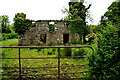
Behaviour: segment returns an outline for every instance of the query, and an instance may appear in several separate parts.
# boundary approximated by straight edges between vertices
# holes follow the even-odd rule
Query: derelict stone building
[[[80,43],[79,37],[80,36],[76,33],[73,37],[70,31],[67,26],[66,21],[58,20],[37,20],[39,21],[35,21],[36,26],[31,28],[32,29],[27,30],[24,34],[19,35],[19,45],[34,45],[49,44],[58,44],[73,43]],[[54,26],[52,33],[50,30],[49,26],[51,23],[55,25]]]

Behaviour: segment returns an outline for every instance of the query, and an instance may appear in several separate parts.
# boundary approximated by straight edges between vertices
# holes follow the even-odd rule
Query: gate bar
[[[31,49],[38,48],[83,48],[87,47],[92,48],[91,46],[46,46],[42,47],[38,46],[39,47],[33,46],[14,46],[8,47],[0,46],[0,48],[27,48]]]
[[[58,48],[58,79],[60,79],[60,48]]]
[[[52,59],[65,58],[85,58],[85,56],[67,56],[65,57],[24,57],[22,58],[21,56],[21,59]],[[0,58],[1,59],[18,59],[20,58],[12,57],[10,58]]]
[[[19,74],[19,80],[21,80],[21,59],[20,52],[20,48],[18,48],[19,50],[19,72],[20,76]]]

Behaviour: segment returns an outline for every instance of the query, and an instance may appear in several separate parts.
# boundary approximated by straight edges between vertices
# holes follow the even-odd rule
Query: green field
[[[52,48],[38,49],[30,49],[26,48],[28,49],[21,49],[21,57],[52,57],[56,57],[58,56],[57,49]],[[54,67],[58,66],[58,59],[22,59],[21,61],[22,67]],[[92,50],[88,48],[83,48],[85,49],[79,48],[81,49],[77,48],[65,49],[61,48],[60,51],[61,56],[67,56],[65,55],[70,53],[68,53],[69,51],[71,52],[71,56],[87,56],[87,57],[91,54]],[[65,59],[61,59],[61,66],[82,65],[87,64],[89,63],[87,58],[80,58],[76,59],[72,58],[63,58]],[[57,73],[58,69],[56,68],[41,68],[39,69],[22,69],[22,74],[42,74]],[[83,67],[78,66],[77,67],[73,67],[61,68],[61,73],[78,72],[87,71],[89,70],[89,66],[81,66]],[[6,58],[10,57],[10,58],[14,57],[18,57],[18,49],[2,49],[2,57],[4,58]],[[3,59],[2,62],[2,67],[18,67],[18,59]],[[89,75],[89,73],[84,73],[82,74],[67,74],[61,75],[61,78],[87,78]],[[50,78],[57,78],[57,75],[38,75],[40,76],[35,75],[33,76],[22,76],[22,78],[26,80],[26,79],[30,80],[28,79]],[[1,42],[0,41],[0,45],[2,43],[3,46],[18,46],[18,39],[8,39],[10,40],[5,40]],[[7,69],[3,68],[2,71],[3,74],[19,74],[19,69],[12,69],[14,68]],[[3,80],[7,78],[7,79],[18,80],[18,76],[3,76]],[[78,44],[71,44],[71,46],[81,46]],[[63,45],[50,45],[53,46],[65,46]]]

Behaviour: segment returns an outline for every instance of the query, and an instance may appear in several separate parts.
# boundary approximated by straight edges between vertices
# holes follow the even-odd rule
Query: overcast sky
[[[13,19],[16,13],[20,13],[22,12],[26,14],[28,19],[37,20],[46,20],[48,19],[57,20],[55,19],[60,20],[62,17],[63,19],[66,15],[62,13],[61,9],[68,8],[68,2],[71,0],[1,0],[0,3],[1,1],[0,8],[0,16],[3,15],[8,15],[9,17],[9,21],[10,19],[11,23],[13,23]],[[111,5],[110,4],[114,1],[116,0],[85,0],[86,4],[84,5],[88,6],[88,4],[92,4],[92,5],[89,10],[92,17],[93,17],[94,21],[91,23],[90,21],[89,24],[93,24],[97,25],[99,21],[101,16],[107,11],[107,7]]]

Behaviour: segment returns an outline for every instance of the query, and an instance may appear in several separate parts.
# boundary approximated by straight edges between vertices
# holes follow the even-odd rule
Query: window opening
[[[54,22],[49,22],[49,32],[54,32],[55,30],[55,26]]]

